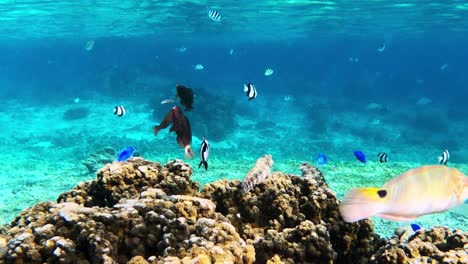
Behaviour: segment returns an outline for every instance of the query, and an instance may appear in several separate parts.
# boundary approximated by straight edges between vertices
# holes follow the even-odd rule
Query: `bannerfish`
[[[161,104],[173,103],[174,101],[171,99],[165,99],[161,101]]]
[[[118,156],[118,162],[122,162],[127,160],[128,159],[132,157],[136,149],[135,147],[128,147],[122,150],[121,150]]]
[[[317,161],[318,165],[323,165],[327,162],[327,158],[325,154],[319,154],[317,158]]]
[[[450,154],[449,154],[448,150],[444,150],[446,151],[443,151],[442,155],[438,157],[438,160],[440,164],[446,165],[450,158]]]
[[[197,64],[193,66],[195,70],[199,71],[204,69],[204,66],[200,64]]]
[[[208,166],[207,160],[210,152],[210,146],[208,141],[207,141],[203,136],[202,141],[200,148],[200,156],[201,160],[198,167],[199,169],[203,163],[205,170],[207,170]]]
[[[193,109],[194,98],[194,94],[192,88],[188,88],[182,85],[178,84],[177,83],[176,90],[176,94],[175,98],[180,98],[180,103],[185,106],[185,111],[189,111]]]
[[[182,109],[175,105],[166,115],[160,125],[154,127],[154,134],[157,135],[160,129],[166,129],[171,123],[170,132],[175,132],[177,136],[177,141],[180,146],[185,149],[185,158],[188,159],[192,158],[195,156],[191,148],[192,139],[192,135],[190,123],[187,117],[183,114]]]
[[[357,160],[358,159],[360,162],[365,163],[366,163],[367,159],[366,161],[366,157],[365,155],[362,151],[358,150],[354,151],[354,154]]]
[[[377,156],[379,159],[380,163],[386,163],[388,160],[388,155],[384,152],[380,152],[380,154],[379,152]]]
[[[221,16],[219,12],[213,9],[208,9],[208,15],[210,19],[216,22],[220,22],[221,18]]]
[[[448,64],[443,64],[440,68],[441,70],[445,70],[448,66]]]
[[[255,86],[251,83],[247,83],[249,84],[244,84],[244,91],[248,97],[250,99],[248,99],[249,101],[255,99],[257,95],[257,92]]]
[[[409,170],[385,183],[382,188],[355,188],[350,190],[344,197],[340,205],[340,211],[343,218],[346,222],[353,222],[373,216],[395,221],[412,221],[420,216],[434,213],[443,212],[463,203],[468,197],[468,177],[458,170],[454,168],[440,165],[430,165],[416,168]]]
[[[267,76],[271,76],[274,72],[275,71],[269,68],[267,70],[266,68],[264,75]]]
[[[229,54],[232,55],[233,55],[234,51],[235,50],[231,48],[229,51]]]
[[[114,109],[114,115],[118,115],[116,116],[121,117],[126,114],[126,110],[124,106],[118,105],[120,106],[115,106]]]
[[[412,225],[411,223],[411,227],[414,232],[416,232],[420,230],[421,230],[421,226],[417,224],[413,223]]]

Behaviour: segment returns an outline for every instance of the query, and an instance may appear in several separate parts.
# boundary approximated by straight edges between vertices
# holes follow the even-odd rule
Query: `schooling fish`
[[[255,86],[251,83],[247,83],[249,84],[244,84],[244,91],[248,97],[250,99],[248,99],[249,101],[255,99],[257,95],[257,92]]]
[[[396,221],[411,221],[423,215],[431,214],[445,211],[458,205],[463,204],[468,197],[468,177],[458,170],[450,167],[438,165],[430,165],[412,169],[392,179],[386,183],[380,188],[355,188],[350,190],[345,196],[340,205],[340,211],[343,218],[346,222],[353,222],[373,216]]]
[[[185,111],[189,111],[193,109],[194,98],[194,94],[192,88],[188,88],[182,85],[178,84],[177,83],[176,90],[176,94],[175,98],[180,98],[180,103],[185,106]]]
[[[209,18],[214,21],[216,22],[220,22],[221,18],[221,16],[219,12],[213,9],[209,9],[207,10]]]
[[[120,106],[115,106],[114,109],[114,115],[118,115],[116,116],[121,117],[126,114],[126,110],[124,106],[122,106],[118,105]]]
[[[367,159],[366,161],[366,157],[365,155],[362,151],[358,150],[354,151],[354,154],[357,160],[358,159],[360,162],[365,163],[366,163]]]
[[[201,160],[198,167],[199,169],[203,163],[203,166],[204,164],[205,170],[207,170],[208,166],[207,160],[210,152],[210,146],[208,141],[207,141],[203,136],[202,141],[200,148],[200,156]]]
[[[439,158],[438,156],[438,160],[440,164],[446,165],[450,158],[450,155],[448,151],[449,150],[445,150]]]
[[[325,154],[319,154],[317,158],[317,161],[318,165],[323,165],[327,162],[327,158]]]
[[[172,125],[169,131],[172,132],[176,132],[177,137],[177,141],[180,146],[184,148],[185,152],[185,158],[188,159],[192,158],[195,156],[191,148],[192,139],[192,135],[190,123],[187,117],[183,114],[182,110],[178,106],[174,106],[166,115],[160,125],[154,127],[154,134],[157,135],[160,129],[166,129],[171,123]]]
[[[269,68],[268,67],[265,71],[264,75],[267,76],[271,76],[274,72],[274,70]]]
[[[117,161],[121,162],[125,161],[133,156],[134,153],[136,149],[135,147],[128,147],[124,149],[119,153]]]

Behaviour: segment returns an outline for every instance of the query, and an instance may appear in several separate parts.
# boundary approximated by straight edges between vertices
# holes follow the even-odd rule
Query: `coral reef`
[[[374,233],[371,220],[364,220],[354,223],[343,222],[338,209],[339,202],[317,168],[306,163],[301,165],[302,176],[288,175],[277,172],[270,173],[271,157],[267,155],[258,162],[270,176],[252,183],[253,188],[245,193],[239,180],[230,181],[222,180],[207,185],[199,192],[199,184],[190,180],[192,170],[189,165],[179,160],[171,161],[164,166],[135,157],[123,163],[110,163],[100,169],[95,180],[79,184],[71,190],[60,195],[56,202],[43,202],[25,210],[16,217],[9,226],[0,226],[0,263],[339,263],[404,263],[417,261],[467,263],[468,235],[441,227],[412,233],[404,230],[397,230],[394,237],[388,240],[382,240]]]
[[[468,263],[468,234],[458,230],[452,231],[447,227],[436,227],[432,229],[424,231],[419,231],[415,233],[411,230],[397,229],[394,236],[387,241],[371,258],[371,263]]]
[[[343,223],[338,208],[339,202],[332,190],[328,186],[319,170],[308,164],[301,164],[303,176],[287,175],[275,172],[271,176],[260,182],[248,193],[244,192],[239,181],[219,181],[205,186],[199,196],[216,202],[216,210],[227,217],[239,231],[241,236],[249,243],[254,245],[258,263],[279,259],[284,263],[328,263],[332,262],[341,263],[362,262],[369,258],[380,243],[380,239],[373,232],[373,227],[370,220],[361,221],[353,224]]]

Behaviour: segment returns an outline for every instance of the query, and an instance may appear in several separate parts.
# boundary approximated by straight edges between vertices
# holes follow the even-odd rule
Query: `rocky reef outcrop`
[[[343,222],[338,209],[339,202],[318,169],[306,163],[301,165],[302,176],[273,172],[270,176],[256,182],[246,191],[239,180],[230,181],[222,180],[206,185],[200,192],[198,184],[190,179],[192,171],[189,165],[179,160],[172,161],[163,166],[137,157],[126,162],[108,164],[98,172],[95,180],[79,184],[71,190],[60,195],[56,202],[43,202],[23,211],[9,225],[0,227],[0,263],[409,263],[421,261],[433,262],[467,263],[468,234],[442,227],[410,233],[399,230],[393,238],[384,240],[374,233],[371,220],[363,220],[353,224]]]

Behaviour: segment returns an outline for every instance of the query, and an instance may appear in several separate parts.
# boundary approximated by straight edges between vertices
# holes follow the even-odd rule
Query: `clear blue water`
[[[374,173],[372,183],[377,185],[411,167],[434,163],[445,148],[452,154],[450,164],[468,173],[468,118],[467,39],[468,1],[410,1],[282,1],[224,1],[212,6],[222,14],[220,23],[208,19],[205,3],[194,1],[5,1],[0,4],[3,13],[0,37],[0,92],[2,123],[1,140],[2,178],[1,223],[11,220],[13,214],[38,201],[52,199],[78,182],[95,177],[80,163],[91,154],[109,145],[117,151],[127,146],[136,146],[140,156],[163,163],[172,158],[183,158],[183,152],[169,133],[154,138],[151,127],[160,121],[171,105],[160,105],[160,100],[174,97],[177,82],[193,88],[196,94],[194,112],[188,113],[194,132],[194,148],[196,152],[203,136],[213,143],[211,172],[194,172],[194,178],[204,183],[225,177],[241,179],[249,169],[235,167],[243,161],[250,165],[264,153],[272,153],[276,168],[298,173],[297,166],[302,160],[314,163],[318,153],[326,153],[331,163],[354,170],[355,175],[341,174],[332,165],[323,168],[335,176],[330,182],[341,188],[354,176],[357,185],[367,181],[351,151],[362,149],[376,168],[389,168],[393,173]],[[259,96],[250,102],[243,92],[243,83],[254,82]],[[118,104],[126,105],[129,114],[120,119],[112,115],[112,107]],[[381,151],[388,152],[390,163],[382,165],[377,163],[376,154]],[[458,228],[467,222],[465,214],[449,216]],[[77,108],[84,116],[70,119],[62,118],[65,112]],[[31,184],[39,189],[49,188],[55,191],[31,196]],[[95,41],[92,50],[85,50],[87,40]],[[275,71],[270,77],[263,74],[268,67]],[[195,64],[202,64],[205,69],[198,71],[194,69]],[[198,156],[189,163],[198,166]],[[346,189],[337,189],[340,197]]]

